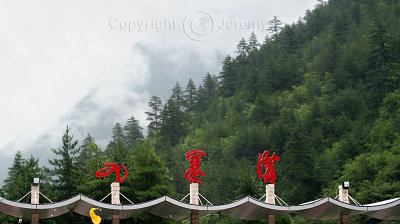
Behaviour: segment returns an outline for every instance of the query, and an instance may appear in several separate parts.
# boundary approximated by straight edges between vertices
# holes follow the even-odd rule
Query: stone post
[[[350,204],[349,203],[348,189],[344,189],[342,185],[339,185],[339,201],[346,203]]]
[[[275,204],[275,185],[273,184],[267,184],[266,187],[266,196],[265,203],[271,204]],[[275,224],[275,215],[273,214],[269,214],[268,217],[268,224]]]
[[[31,184],[31,204],[35,204],[35,205],[39,204],[39,193],[40,187],[39,185],[35,185]],[[39,222],[39,218],[37,213],[32,213],[31,216],[31,224],[38,224]]]
[[[199,205],[199,201],[198,197],[199,191],[199,187],[198,183],[191,183],[190,186],[190,204]]]
[[[113,182],[111,185],[111,204],[116,205],[122,204],[120,202],[120,183],[117,182]],[[112,224],[119,224],[120,222],[120,218],[119,214],[113,214],[112,217]]]
[[[191,183],[190,186],[190,204],[199,205],[199,187],[198,183]],[[199,224],[199,212],[197,211],[192,211],[191,215],[190,224]]]
[[[348,189],[344,189],[342,185],[340,185],[338,186],[339,192],[339,201],[350,204],[349,199]],[[340,219],[340,224],[349,224],[349,215],[347,214],[341,214]]]
[[[113,182],[111,185],[111,204],[116,205],[121,204],[120,201],[120,184],[117,182]]]
[[[31,185],[31,204],[39,204],[39,192],[40,188],[39,185],[35,186],[32,183]]]
[[[275,204],[275,185],[273,184],[267,184],[266,187],[266,197],[265,202],[269,204]]]

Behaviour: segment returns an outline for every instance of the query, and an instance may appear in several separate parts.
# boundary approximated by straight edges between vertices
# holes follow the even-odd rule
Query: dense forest
[[[200,187],[200,193],[214,204],[228,203],[248,195],[259,199],[265,190],[263,182],[257,178],[256,166],[259,153],[267,149],[277,154],[281,159],[276,165],[276,194],[289,204],[294,205],[327,196],[336,197],[337,187],[344,179],[351,182],[350,195],[363,204],[375,202],[400,196],[400,2],[396,0],[332,0],[318,2],[314,10],[306,12],[304,17],[294,24],[284,25],[277,16],[270,22],[269,35],[259,42],[253,32],[248,39],[241,39],[233,56],[226,56],[219,74],[207,74],[198,86],[191,80],[185,85],[178,83],[173,87],[171,96],[163,103],[160,97],[154,96],[149,99],[147,117],[150,122],[145,135],[134,115],[123,124],[117,122],[112,130],[112,138],[105,149],[99,149],[90,133],[81,143],[74,139],[68,127],[58,148],[53,149],[55,159],[49,161],[52,167],[39,167],[37,158],[24,159],[21,153],[17,153],[1,192],[3,197],[16,201],[30,190],[30,177],[37,176],[42,180],[41,191],[54,201],[59,201],[81,193],[98,201],[109,193],[109,185],[115,177],[97,178],[93,175],[106,162],[124,163],[129,171],[129,176],[121,185],[121,191],[135,203],[143,202],[166,194],[179,200],[189,192],[189,184],[183,176],[190,163],[184,159],[188,149],[204,150],[208,155],[202,159],[202,169],[206,174]],[[90,223],[89,218],[68,214],[61,217],[45,221],[47,223]],[[146,214],[120,222],[127,223],[175,223]],[[247,223],[220,214],[202,218],[200,223]],[[296,216],[277,217],[277,223],[337,223],[306,220]],[[350,218],[350,223],[389,223],[363,216],[355,216]],[[13,218],[2,214],[1,223],[15,222]]]

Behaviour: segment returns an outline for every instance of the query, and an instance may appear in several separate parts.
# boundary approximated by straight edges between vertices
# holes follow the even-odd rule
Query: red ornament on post
[[[189,150],[186,155],[186,159],[189,159],[190,161],[190,169],[188,169],[185,173],[185,177],[189,182],[194,183],[202,183],[201,179],[199,177],[200,175],[205,176],[205,174],[204,172],[200,170],[200,161],[202,158],[202,156],[206,156],[206,154],[204,151],[193,149],[194,150]]]
[[[264,178],[264,182],[268,184],[268,180],[271,184],[275,184],[275,182],[276,176],[274,167],[273,167],[276,161],[280,161],[280,157],[277,157],[275,152],[272,155],[272,157],[269,157],[269,151],[267,150],[262,153],[264,154],[259,153],[259,157],[257,167],[257,172],[259,179],[260,179]],[[265,174],[262,174],[263,169],[266,169]]]
[[[115,163],[106,163],[102,165],[106,168],[104,168],[96,172],[96,177],[100,178],[105,177],[109,175],[114,172],[116,172],[116,182],[120,183],[125,180],[128,175],[128,172],[125,166],[121,162],[121,165],[124,169],[125,170],[125,174],[123,178],[121,180],[120,175],[120,167]],[[106,171],[104,170],[110,170],[108,171],[102,174],[102,171]]]

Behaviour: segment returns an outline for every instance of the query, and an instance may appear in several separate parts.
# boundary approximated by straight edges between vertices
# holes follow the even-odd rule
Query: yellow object
[[[94,211],[100,209],[98,208],[92,208],[89,213],[93,223],[96,224],[100,224],[101,220],[101,217],[97,215],[96,215]]]

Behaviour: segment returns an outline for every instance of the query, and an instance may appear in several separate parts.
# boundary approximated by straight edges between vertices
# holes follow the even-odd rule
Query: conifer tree
[[[62,144],[61,148],[51,149],[58,158],[48,161],[54,168],[50,171],[53,175],[53,179],[54,189],[57,196],[57,200],[61,200],[69,198],[77,194],[76,187],[79,184],[75,182],[78,180],[77,175],[78,174],[77,167],[77,157],[79,152],[79,148],[77,148],[78,141],[73,139],[73,135],[70,135],[70,130],[68,126],[62,138]]]
[[[236,79],[233,66],[232,63],[232,59],[229,55],[224,59],[222,70],[218,78],[220,83],[220,87],[222,96],[229,97],[233,95],[235,91],[235,85]]]
[[[144,140],[144,137],[142,133],[142,129],[139,124],[138,119],[137,121],[133,115],[127,120],[126,126],[125,124],[124,129],[124,140],[125,144],[129,147],[133,147],[136,143],[137,141],[141,141]]]
[[[214,76],[212,76],[208,73],[204,79],[203,80],[203,87],[205,91],[205,102],[208,106],[216,97],[217,93],[217,84],[216,77]]]
[[[164,106],[163,110],[161,114],[161,118],[162,120],[160,132],[161,136],[163,136],[164,142],[165,144],[170,146],[178,143],[179,139],[185,132],[185,128],[183,124],[184,120],[184,114],[180,109],[178,103],[171,98],[170,98]]]
[[[206,91],[204,87],[200,84],[197,91],[196,98],[196,110],[199,111],[203,111],[207,108],[206,97]]]
[[[24,177],[23,172],[24,174],[24,164],[25,162],[19,150],[15,155],[12,167],[10,167],[8,173],[8,177],[5,179],[3,188],[6,198],[13,200],[17,200],[23,196],[28,192],[30,187],[29,184],[25,183]]]
[[[187,84],[184,96],[185,102],[185,110],[186,112],[190,112],[194,110],[196,101],[195,101],[197,90],[196,92],[196,87],[192,80],[193,79],[189,79],[188,84]]]
[[[243,37],[239,42],[236,49],[235,53],[237,54],[236,58],[239,62],[243,63],[245,60],[247,56],[249,51],[249,47],[245,39]]]
[[[252,52],[257,51],[260,45],[258,41],[254,32],[252,32],[249,38],[248,43],[248,47],[250,52]]]
[[[149,136],[158,135],[158,132],[160,128],[162,106],[162,102],[160,98],[153,95],[148,103],[149,108],[150,106],[151,111],[147,112],[145,112],[147,116],[147,120],[151,122],[149,124],[148,127],[148,134]]]
[[[124,139],[124,135],[123,130],[121,125],[117,122],[114,127],[112,131],[112,141],[115,142],[122,141],[123,143]]]
[[[272,37],[270,37],[274,40],[277,40],[278,38],[279,33],[282,29],[282,21],[278,19],[278,17],[274,15],[274,18],[270,21],[269,22],[270,25],[267,30],[271,33]]]
[[[83,141],[81,146],[80,147],[80,153],[78,157],[78,163],[81,164],[85,163],[85,159],[86,160],[89,153],[89,148],[90,144],[95,142],[93,137],[89,134],[91,133],[87,133],[87,135]]]
[[[109,183],[113,181],[111,177],[97,178],[94,174],[99,170],[103,168],[103,165],[106,161],[106,157],[102,154],[101,150],[94,142],[90,142],[88,146],[86,161],[81,167],[81,183],[77,187],[79,192],[87,196],[96,200],[100,200],[106,195],[108,194],[109,188]]]
[[[180,109],[184,106],[184,100],[182,88],[178,82],[177,82],[173,89],[172,90],[172,94],[170,98],[172,100],[178,105]]]
[[[132,161],[133,167],[134,172],[131,173],[130,182],[132,185],[132,192],[136,201],[142,202],[154,199],[158,197],[172,193],[171,178],[169,177],[168,170],[164,165],[159,156],[155,152],[154,148],[144,142],[138,143],[133,151],[134,156]]]
[[[112,130],[112,138],[107,147],[104,153],[105,153],[106,156],[110,156],[113,149],[117,144],[118,142],[122,142],[124,145],[124,135],[122,126],[117,122],[114,126]]]

